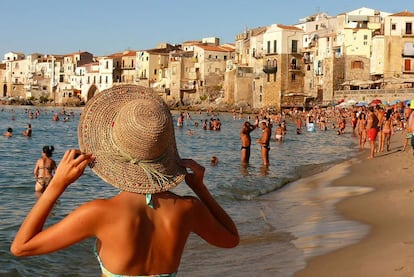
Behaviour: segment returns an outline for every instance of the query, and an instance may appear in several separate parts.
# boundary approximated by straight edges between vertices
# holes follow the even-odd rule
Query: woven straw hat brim
[[[118,85],[97,94],[89,100],[81,115],[78,128],[78,138],[80,150],[85,153],[92,153],[95,158],[95,160],[92,166],[92,171],[109,184],[121,190],[138,193],[152,194],[170,190],[180,183],[184,178],[186,170],[178,165],[179,155],[177,150],[171,114],[167,106],[151,89],[135,85]],[[134,157],[126,158],[124,153],[121,153],[114,139],[113,131],[114,123],[121,109],[134,101],[138,103],[141,101],[150,101],[154,105],[162,105],[161,109],[161,113],[171,118],[171,128],[171,132],[163,142],[157,142],[167,147],[160,157],[149,164],[154,171],[168,177],[168,182],[158,182],[141,166],[131,161]],[[151,137],[151,127],[141,129],[141,135],[148,131],[148,136],[143,137],[142,144],[136,145],[137,149],[145,147],[145,141]],[[156,152],[157,148],[152,151]]]

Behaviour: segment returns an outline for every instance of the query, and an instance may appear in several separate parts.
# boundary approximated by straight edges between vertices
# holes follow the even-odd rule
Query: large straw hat
[[[80,150],[85,153],[92,153],[95,159],[91,167],[93,171],[106,182],[119,189],[130,192],[150,194],[169,190],[182,181],[186,171],[178,165],[179,156],[176,146],[172,117],[168,107],[151,89],[135,85],[118,85],[100,92],[88,101],[80,118],[78,129],[78,137]]]

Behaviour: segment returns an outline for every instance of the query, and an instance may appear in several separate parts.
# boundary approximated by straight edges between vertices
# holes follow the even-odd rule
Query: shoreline
[[[358,162],[351,164],[348,173],[332,182],[331,187],[367,187],[373,189],[367,193],[342,199],[335,206],[335,212],[346,219],[369,225],[370,229],[367,235],[356,243],[319,256],[312,257],[308,260],[305,268],[295,273],[293,276],[414,276],[414,239],[412,233],[414,229],[414,193],[411,169],[414,164],[414,158],[412,148],[408,145],[406,151],[402,153],[403,138],[404,132],[399,131],[392,136],[390,152],[376,153],[375,159],[367,160],[368,154],[367,148],[358,155]]]

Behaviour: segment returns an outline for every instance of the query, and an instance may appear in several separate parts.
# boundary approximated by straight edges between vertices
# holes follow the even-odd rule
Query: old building
[[[225,90],[226,100],[231,104],[236,104],[237,106],[251,108],[262,108],[262,97],[265,77],[264,79],[265,73],[263,70],[263,59],[264,55],[263,44],[263,35],[266,31],[268,27],[259,27],[252,29],[246,29],[243,33],[236,35],[235,50],[235,56],[233,60],[228,62],[226,77]]]
[[[157,48],[146,50],[141,50],[136,52],[136,61],[137,65],[136,68],[136,83],[153,88],[160,93],[164,93],[168,92],[169,86],[168,74],[169,60],[169,53],[179,48],[176,46],[164,43],[160,43]]]
[[[302,46],[304,69],[304,85],[303,90],[305,105],[319,104],[331,101],[333,93],[333,60],[335,53],[333,46],[336,39],[336,18],[325,13],[318,13],[299,20],[301,22],[295,26],[302,29],[304,33],[302,41]]]
[[[413,26],[414,22],[414,12],[404,11],[402,12],[393,14],[385,18],[384,31],[384,50],[383,54],[384,58],[384,70],[383,74],[384,78],[384,82],[388,83],[388,87],[397,87],[401,88],[414,87],[414,30]]]
[[[263,64],[263,70],[265,74],[263,82],[263,92],[259,96],[259,102],[261,107],[272,108],[279,110],[283,107],[288,107],[303,103],[304,99],[303,89],[304,79],[303,62],[300,43],[304,34],[303,30],[294,26],[288,26],[280,24],[274,24],[269,26],[263,36],[264,51]]]

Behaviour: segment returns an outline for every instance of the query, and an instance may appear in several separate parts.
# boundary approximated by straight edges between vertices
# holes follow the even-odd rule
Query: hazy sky
[[[2,25],[0,29],[0,61],[7,52],[14,51],[26,53],[65,54],[80,51],[87,51],[96,55],[105,55],[129,49],[140,50],[155,48],[159,42],[176,43],[192,40],[200,40],[205,37],[219,37],[222,43],[234,43],[235,37],[247,27],[252,28],[274,24],[295,24],[300,19],[318,12],[325,12],[332,16],[363,7],[394,13],[406,10],[414,12],[414,0],[269,0],[256,1],[238,0],[211,0],[207,1],[171,0],[71,0],[64,1],[54,0],[0,0],[0,16]]]

